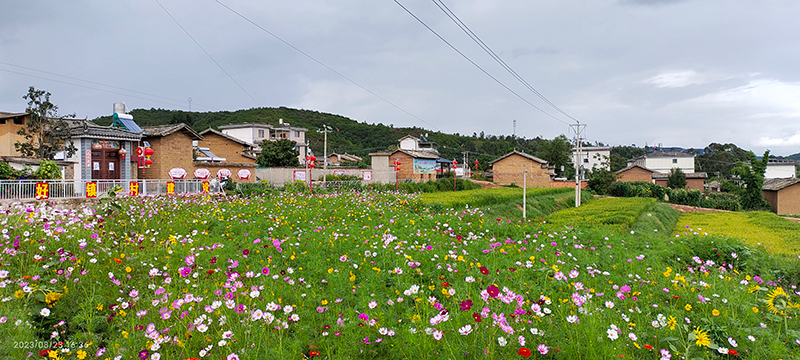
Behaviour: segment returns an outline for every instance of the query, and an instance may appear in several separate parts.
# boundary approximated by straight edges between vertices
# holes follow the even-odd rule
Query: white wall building
[[[598,169],[603,169],[610,170],[610,157],[611,147],[582,147],[580,157],[583,168],[587,170]],[[572,162],[574,167],[578,169],[578,164],[576,164],[576,150],[573,148],[571,155]]]
[[[685,173],[695,173],[694,155],[680,150],[654,150],[643,155],[632,159],[628,161],[628,165],[637,165],[661,173],[669,173],[674,168],[679,168]]]
[[[765,173],[765,179],[784,178],[797,178],[796,166],[798,162],[790,160],[774,159],[769,159]]]
[[[309,130],[301,127],[294,127],[280,119],[278,127],[262,123],[244,123],[219,126],[219,128],[223,133],[254,144],[258,144],[264,141],[275,141],[283,139],[294,141],[296,144],[295,150],[299,152],[298,159],[301,164],[305,164],[305,157],[311,154],[305,139],[305,133]]]

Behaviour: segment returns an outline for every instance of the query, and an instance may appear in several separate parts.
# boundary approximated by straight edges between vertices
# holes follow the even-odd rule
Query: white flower
[[[629,333],[628,337],[629,337],[631,341],[637,341],[638,339],[638,337],[633,333]]]
[[[223,333],[222,336],[224,339],[228,339],[232,338],[233,334],[233,332],[229,330]]]
[[[151,360],[159,360],[161,357],[160,353],[156,353],[158,352],[151,354],[150,357]]]
[[[613,329],[608,329],[607,332],[607,336],[610,340],[614,341],[615,340],[619,337],[619,335],[617,331]]]
[[[576,315],[570,315],[565,319],[570,323],[577,323],[579,320],[578,316]]]
[[[197,330],[202,333],[204,333],[208,330],[208,326],[206,324],[202,323],[198,325],[197,326]]]
[[[731,337],[730,338],[729,336],[728,341],[733,348],[738,347],[738,343]]]
[[[729,350],[727,348],[723,347],[718,347],[717,351],[721,354],[726,355],[727,355]]]
[[[465,336],[468,335],[472,332],[472,326],[469,324],[466,325],[458,329],[459,333],[460,334]]]
[[[40,314],[42,316],[47,317],[51,314],[50,309],[45,307],[41,309]]]
[[[292,312],[294,308],[290,305],[288,305],[283,309],[286,314],[290,313]]]
[[[748,337],[748,341],[749,339],[752,343],[753,342],[756,340],[754,336],[750,335]]]
[[[442,339],[443,335],[443,332],[438,330],[437,330],[433,332],[433,336],[437,341]]]
[[[503,337],[498,337],[497,340],[498,340],[498,344],[502,347],[503,347],[507,345],[507,340]]]

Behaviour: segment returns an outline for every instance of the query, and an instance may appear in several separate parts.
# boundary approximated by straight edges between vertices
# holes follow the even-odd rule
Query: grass
[[[800,254],[800,223],[796,223],[767,212],[751,212],[739,213],[718,212],[714,213],[686,213],[681,216],[673,231],[673,235],[702,234],[714,235],[720,237],[729,237],[737,239],[753,247],[763,246],[769,253],[794,257]]]
[[[557,229],[572,226],[587,230],[598,230],[620,232],[630,229],[643,212],[656,204],[656,200],[651,198],[601,198],[577,208],[572,208],[556,212],[546,218],[547,227],[551,229]]]
[[[487,216],[518,220],[522,219],[523,188],[492,188],[453,192],[426,193],[421,195],[421,201],[434,212],[441,212],[447,209],[480,208]],[[556,211],[574,206],[574,190],[569,188],[528,188],[526,192],[526,215],[528,219],[540,221],[548,215]],[[592,196],[587,192],[583,192],[581,197],[584,204],[593,200]]]

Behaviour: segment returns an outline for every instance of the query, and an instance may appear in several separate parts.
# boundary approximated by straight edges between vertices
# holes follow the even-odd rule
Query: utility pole
[[[323,187],[326,183],[327,173],[327,164],[328,160],[327,149],[327,133],[331,132],[333,130],[330,126],[324,125],[323,124],[323,129],[318,129],[317,132],[320,133],[324,133],[324,163],[323,167],[324,171],[323,180]]]
[[[580,122],[576,122],[574,125],[570,125],[575,131],[575,167],[576,172],[575,177],[576,181],[575,200],[575,207],[579,207],[581,204],[581,180],[583,176],[583,169],[581,155],[582,157],[582,143],[583,139],[582,134],[586,127],[586,124],[581,124]]]
[[[523,165],[523,215],[523,219],[527,219],[526,214],[526,207],[527,209],[526,200],[526,187],[527,189],[526,182],[527,176],[526,169],[526,165]]]
[[[516,135],[516,130],[517,120],[513,120],[513,136],[515,139]]]

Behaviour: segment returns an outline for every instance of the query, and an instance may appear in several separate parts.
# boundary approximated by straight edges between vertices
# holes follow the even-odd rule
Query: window
[[[5,119],[0,119],[0,124],[6,124],[7,122],[7,120]]]
[[[588,158],[584,158],[583,161],[585,163],[589,163],[589,159]]]
[[[263,129],[259,129],[258,132],[258,137],[260,138],[264,138],[264,131]]]
[[[677,159],[672,159],[672,163],[675,164],[678,162]]]
[[[294,137],[295,136],[297,138],[301,137],[300,136],[300,131],[295,131]]]
[[[20,118],[15,118],[13,121],[14,125],[15,124],[21,125],[24,124],[24,118],[18,117]]]

